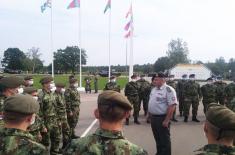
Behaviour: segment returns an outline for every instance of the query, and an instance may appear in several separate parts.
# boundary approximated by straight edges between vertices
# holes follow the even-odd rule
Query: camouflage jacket
[[[66,89],[65,93],[64,94],[66,105],[66,107],[67,113],[72,112],[73,107],[79,107],[81,102],[80,101],[80,95],[77,89],[75,88],[69,87],[71,88]]]
[[[234,112],[235,112],[235,96],[230,103],[231,104],[227,104],[227,107]]]
[[[54,93],[56,104],[55,104],[57,115],[60,119],[64,119],[64,118],[66,119],[67,118],[66,107],[64,95],[65,94],[61,93],[55,91]]]
[[[138,81],[137,79],[137,83],[139,88],[139,95],[144,96],[148,95],[147,94],[147,92],[150,86],[150,83],[144,79],[139,79]]]
[[[128,82],[125,87],[125,96],[133,96],[138,95],[138,92],[139,88],[137,82],[136,82],[130,81],[132,82]]]
[[[89,136],[74,140],[71,143],[66,149],[64,154],[67,155],[118,155],[145,155],[149,154],[146,151],[139,147],[134,144],[130,143],[129,141],[124,138],[122,132],[116,131],[109,131],[102,129],[97,129],[95,133]]]
[[[28,130],[31,134],[31,132],[38,132],[36,131],[40,132],[44,129],[42,128],[45,128],[44,121],[43,122],[42,117],[41,119],[39,115],[36,115],[34,124],[33,124],[28,127]]]
[[[46,150],[44,146],[34,141],[34,139],[32,135],[25,131],[24,131],[17,129],[12,129],[2,128],[4,129],[0,129],[0,155],[44,155],[46,154]]]
[[[181,100],[184,96],[183,95],[183,90],[184,86],[187,81],[185,80],[179,80],[177,84],[176,83],[176,88],[177,98],[181,98]]]
[[[206,145],[202,148],[194,152],[196,152],[196,155],[235,155],[235,147],[230,147],[222,145],[214,144],[210,144]]]
[[[213,103],[211,102],[216,102],[216,87],[217,89],[216,85],[212,84],[206,84],[202,86],[201,89],[202,94],[203,98],[203,101]]]
[[[120,85],[119,85],[115,82],[108,82],[105,86],[104,90],[111,90],[115,91],[120,92]]]
[[[167,82],[166,80],[166,84],[170,86],[176,90],[176,82],[172,80],[168,80]]]
[[[227,101],[226,105],[227,103],[228,105],[235,96],[235,83],[234,82],[229,84],[225,87],[225,94]]]
[[[225,97],[225,91],[224,91],[226,86],[228,85],[226,83],[221,81],[218,81],[213,83],[217,86],[216,91],[216,95],[219,97]]]
[[[6,97],[2,96],[0,96],[0,127],[1,129],[4,125],[3,118],[3,111],[4,101]]]
[[[52,92],[48,92],[44,90],[40,91],[38,96],[39,96],[40,112],[40,117],[44,119],[45,120],[50,117],[51,117],[55,118],[57,115],[55,107],[55,98]]]
[[[183,86],[182,94],[184,97],[185,98],[193,98],[197,97],[201,98],[202,97],[201,92],[200,86],[197,82],[189,80],[189,81],[186,82]]]

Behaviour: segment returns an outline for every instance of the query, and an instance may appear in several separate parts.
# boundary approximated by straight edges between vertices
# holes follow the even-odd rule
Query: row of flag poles
[[[130,39],[130,53],[129,76],[129,81],[130,79],[130,78],[133,73],[133,32],[134,28],[133,25],[133,21],[132,2],[131,5],[126,15],[126,19],[128,19],[128,21],[124,28],[124,29],[126,32],[127,33],[123,36],[126,40],[126,57],[127,55],[127,49],[128,39]],[[82,46],[81,41],[82,43],[81,32],[81,1],[79,0],[72,0],[68,6],[67,9],[78,8],[78,14],[79,32],[78,36],[79,40],[79,43],[78,43],[80,51],[80,88],[82,88],[82,65],[81,61],[82,57]],[[44,10],[45,12],[47,8],[50,8],[51,24],[50,39],[51,43],[50,44],[50,48],[52,56],[52,77],[54,77],[54,65],[53,46],[53,15],[52,8],[53,10],[52,4],[52,0],[46,0],[46,1],[41,7],[41,12],[44,13]],[[109,11],[108,24],[108,47],[109,65],[109,79],[111,75],[111,60],[110,62],[111,54],[111,0],[107,0],[107,3],[104,10],[104,14],[106,14],[107,11]]]

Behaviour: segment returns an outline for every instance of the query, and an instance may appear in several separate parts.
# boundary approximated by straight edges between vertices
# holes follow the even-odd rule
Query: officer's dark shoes
[[[126,123],[124,124],[129,125],[129,118],[126,118]]]
[[[192,121],[196,122],[200,122],[195,116],[194,118],[193,116]]]
[[[188,122],[188,116],[185,116],[184,118],[184,122]]]
[[[134,118],[134,123],[139,125],[140,123],[137,118]]]

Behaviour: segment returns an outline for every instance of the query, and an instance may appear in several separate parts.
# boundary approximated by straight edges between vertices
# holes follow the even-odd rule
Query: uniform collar
[[[156,89],[161,90],[165,88],[166,87],[166,83],[165,83],[159,88],[160,87],[156,87]]]
[[[21,129],[9,128],[4,128],[0,130],[0,133],[3,133],[5,137],[6,136],[12,136],[25,137],[32,140],[35,140],[33,136],[27,131],[19,130]]]
[[[235,147],[222,145],[216,144],[208,144],[203,147],[195,151],[198,152],[206,152],[210,151],[211,153],[211,151],[216,153],[217,152],[221,152],[223,153],[228,152],[226,153],[231,152],[235,152]]]
[[[114,139],[124,139],[123,134],[121,131],[112,131],[99,128],[98,128],[94,134],[102,137]]]

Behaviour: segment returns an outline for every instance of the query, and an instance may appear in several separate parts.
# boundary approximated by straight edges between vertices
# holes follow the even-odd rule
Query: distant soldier
[[[35,138],[37,142],[41,143],[42,139],[42,135],[45,135],[47,132],[47,130],[44,124],[44,120],[39,116],[40,108],[38,113],[35,113],[35,123],[29,126],[28,129],[29,133],[33,135]],[[24,93],[22,94],[27,94],[32,96],[37,102],[39,105],[38,100],[38,94],[37,89],[36,89],[32,87],[25,87],[24,89]]]
[[[139,97],[138,92],[139,88],[137,82],[136,83],[137,77],[136,75],[132,75],[131,77],[131,81],[126,84],[125,89],[125,96],[127,96],[127,98],[131,104],[132,104],[134,109],[132,110],[134,110],[133,114],[134,118],[134,123],[136,124],[140,124],[140,122],[138,120],[140,108],[139,103],[140,103],[139,101]],[[126,118],[126,125],[129,125],[129,118]]]
[[[173,87],[176,92],[176,86],[177,88],[176,83],[174,80],[174,75],[169,75],[168,80],[167,78],[166,84],[172,87],[172,89]],[[178,121],[176,118],[176,108],[173,114],[173,118],[171,120],[175,122],[179,122]]]
[[[213,83],[217,86],[216,91],[216,102],[218,102],[222,105],[226,104],[225,103],[225,87],[228,85],[224,82],[223,81],[223,80],[221,76],[219,76],[218,78],[217,76],[217,81]]]
[[[58,118],[55,105],[56,103],[55,98],[51,90],[54,86],[52,84],[53,78],[51,77],[44,77],[42,78],[41,78],[40,82],[42,86],[42,90],[39,94],[39,100],[40,108],[42,113],[42,117],[44,121],[45,125],[47,129],[47,132],[42,142],[47,148],[49,151],[49,147],[51,143],[50,153],[51,155],[55,155],[59,153],[60,153],[60,143],[62,139],[61,134],[59,129],[59,125]]]
[[[64,96],[65,88],[65,84],[61,83],[56,83],[56,89],[54,93],[55,98],[56,102],[56,107],[57,115],[59,119],[59,125],[61,126],[60,131],[63,137],[63,148],[67,145],[70,140],[70,129],[67,118],[66,106]]]
[[[78,124],[80,111],[80,106],[81,102],[80,99],[80,94],[77,89],[78,88],[78,84],[77,79],[70,79],[70,84],[69,88],[67,88],[64,94],[65,98],[66,106],[67,110],[67,114],[68,122],[71,132],[71,138],[78,138],[78,136],[76,136],[75,131],[76,125]]]
[[[26,76],[24,79],[24,86],[27,87],[32,87],[34,83],[33,76]]]
[[[183,87],[184,105],[184,122],[188,122],[189,111],[192,104],[192,121],[196,122],[200,122],[197,118],[197,110],[198,112],[199,101],[200,101],[202,96],[201,95],[200,85],[195,81],[195,74],[191,74],[189,77],[189,81],[186,82]]]
[[[87,92],[91,93],[91,78],[89,76],[85,78],[85,90],[87,94]]]
[[[36,101],[35,99],[28,95],[15,95],[6,99],[4,103],[4,121],[5,123],[4,128],[0,129],[0,155],[46,155],[46,150],[44,146],[34,141],[34,139],[32,135],[28,132],[27,131],[28,126],[34,123],[35,119],[35,113],[37,113],[39,109],[39,105]]]
[[[91,135],[78,139],[73,140],[69,146],[65,150],[64,155],[86,155],[84,154],[91,155],[147,155],[148,153],[143,149],[127,140],[123,135],[122,131],[123,129],[123,120],[129,116],[132,107],[128,100],[127,100],[125,96],[115,91],[111,91],[107,90],[100,94],[98,98],[98,109],[96,109],[94,113],[96,118],[99,120],[100,124],[98,129]]]
[[[4,123],[3,120],[3,114],[4,100],[8,97],[15,95],[19,93],[23,93],[22,88],[19,87],[24,84],[23,78],[22,80],[21,78],[14,76],[10,76],[12,77],[4,77],[0,79],[0,90],[1,94],[0,99],[0,128],[2,128]]]
[[[115,91],[120,92],[120,84],[119,86],[116,82],[116,77],[115,76],[111,76],[110,78],[110,82],[108,82],[105,86],[104,91],[107,90],[114,90]]]
[[[143,104],[144,114],[146,117],[148,110],[148,99],[149,101],[148,94],[148,90],[150,87],[150,83],[144,79],[144,76],[146,75],[141,75],[139,80],[137,80],[137,84],[139,85],[139,102],[140,102],[139,104],[140,108],[138,109],[141,109],[141,103],[143,100]]]
[[[95,93],[98,93],[98,78],[96,74],[94,77],[94,87]]]
[[[203,85],[201,88],[202,95],[203,99],[202,101],[204,108],[204,112],[206,115],[206,110],[208,105],[211,103],[216,103],[216,90],[217,88],[215,84],[213,84],[213,80],[212,78],[208,78],[207,80],[207,84]]]
[[[229,103],[230,105],[232,100],[235,96],[235,78],[232,83],[228,84],[225,88],[225,98],[226,106],[230,106]]]
[[[183,111],[184,107],[183,109],[184,103],[183,88],[185,83],[187,82],[187,76],[185,73],[183,76],[182,74],[182,79],[178,81],[176,88],[177,97],[179,102],[179,110],[180,116],[183,116]]]
[[[206,113],[206,121],[204,124],[204,130],[206,137],[208,140],[208,144],[206,145],[202,148],[196,151],[195,152],[196,155],[234,155],[235,153],[235,148],[233,145],[233,140],[235,136],[235,113],[224,106],[217,104],[213,103],[215,104],[210,104]]]

